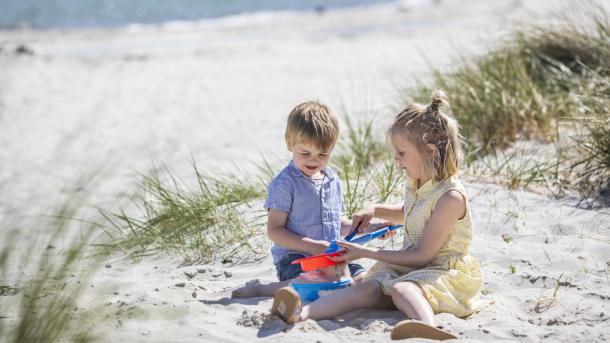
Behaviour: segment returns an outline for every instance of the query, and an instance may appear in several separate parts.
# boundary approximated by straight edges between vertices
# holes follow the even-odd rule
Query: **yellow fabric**
[[[459,317],[464,317],[473,313],[478,307],[478,297],[482,282],[479,263],[469,255],[469,249],[472,238],[471,218],[468,202],[465,216],[458,221],[446,241],[430,264],[422,268],[413,268],[377,261],[365,275],[365,279],[379,280],[383,294],[390,295],[390,289],[395,283],[408,281],[415,282],[422,287],[434,312],[438,313],[442,312],[451,313]],[[415,248],[421,241],[424,229],[432,213],[437,202],[442,195],[451,190],[459,191],[466,199],[465,189],[458,178],[454,176],[441,182],[429,181],[417,189],[413,180],[408,179],[406,188],[404,205],[405,217],[405,232],[402,251]]]

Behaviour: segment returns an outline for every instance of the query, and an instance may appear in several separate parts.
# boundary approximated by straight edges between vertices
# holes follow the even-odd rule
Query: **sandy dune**
[[[323,15],[303,13],[257,14],[202,21],[120,29],[0,32],[0,210],[0,219],[43,212],[61,196],[86,196],[91,203],[108,209],[154,161],[163,161],[180,175],[190,176],[190,154],[205,172],[212,173],[240,168],[249,174],[262,155],[281,160],[288,157],[282,142],[286,114],[296,103],[313,98],[327,103],[339,113],[365,111],[377,113],[380,133],[389,122],[397,99],[397,87],[412,84],[416,78],[426,79],[429,65],[449,69],[456,53],[471,57],[481,53],[511,27],[512,20],[543,21],[562,1],[450,1],[413,7],[395,4],[328,12]],[[440,324],[460,337],[482,341],[525,341],[604,342],[610,339],[610,212],[578,209],[572,199],[552,200],[536,194],[506,190],[500,186],[468,182],[476,235],[471,251],[481,262],[485,278],[484,307],[467,321],[445,314],[438,315]],[[309,321],[289,326],[267,314],[272,302],[269,298],[230,300],[230,290],[254,278],[272,282],[276,275],[270,258],[243,265],[182,266],[177,257],[158,256],[136,263],[112,261],[94,277],[81,307],[95,310],[100,324],[95,328],[105,341],[179,341],[240,342],[258,339],[281,342],[338,341],[364,342],[389,340],[390,327],[403,318],[399,311],[358,311],[335,320]],[[81,189],[74,184],[84,176],[96,176]],[[13,51],[22,44],[30,48],[34,54],[18,54]]]

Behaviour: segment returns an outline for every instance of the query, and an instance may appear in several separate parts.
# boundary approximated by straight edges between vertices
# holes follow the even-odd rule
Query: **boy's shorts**
[[[288,280],[299,276],[303,271],[300,264],[291,264],[295,260],[307,257],[307,256],[300,254],[289,254],[282,257],[279,262],[275,264],[278,278],[281,282],[282,281]],[[356,263],[348,263],[348,265],[352,278],[366,271],[362,266]]]

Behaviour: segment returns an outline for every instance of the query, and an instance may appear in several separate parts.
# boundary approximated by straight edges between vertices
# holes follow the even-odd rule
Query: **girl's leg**
[[[392,306],[392,302],[390,297],[383,294],[380,288],[378,281],[372,280],[368,280],[343,289],[339,289],[328,296],[302,307],[301,320],[311,319],[318,320],[328,318],[333,318],[337,316],[357,309],[374,308],[386,308]]]
[[[277,290],[288,285],[291,280],[287,280],[283,281],[273,282],[265,284],[261,283],[258,279],[253,279],[255,280],[250,281],[243,286],[234,290],[231,295],[231,298],[247,298],[267,296],[268,297],[274,296]]]
[[[275,295],[272,311],[274,314],[278,314],[286,321],[291,322],[312,319],[316,320],[335,317],[342,314],[358,309],[371,308],[385,308],[392,307],[392,301],[390,297],[383,294],[377,281],[373,280],[368,280],[347,288],[337,290],[330,295],[324,297],[304,306],[301,306],[300,300],[295,292],[289,288],[283,288]],[[288,311],[280,311],[276,309],[288,308]],[[283,301],[286,305],[282,305]]]
[[[390,291],[391,298],[396,307],[405,314],[408,318],[417,320],[430,325],[434,327],[434,313],[422,288],[417,283],[411,282],[400,282],[393,285]]]
[[[435,327],[433,311],[422,288],[416,282],[400,282],[391,287],[390,293],[393,301],[397,308],[407,315],[407,317],[414,320],[406,320],[396,324],[391,333],[391,339],[424,338],[436,340],[454,339],[458,337]]]

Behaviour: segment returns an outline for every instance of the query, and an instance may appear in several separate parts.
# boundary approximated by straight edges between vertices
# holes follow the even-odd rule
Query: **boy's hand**
[[[315,255],[319,255],[324,254],[326,250],[330,244],[328,241],[322,240],[318,240],[314,243],[315,247],[310,253],[315,256]]]
[[[356,212],[352,217],[352,223],[350,233],[357,229],[359,233],[364,233],[370,222],[374,216],[374,211],[375,213],[374,207],[369,207]]]

